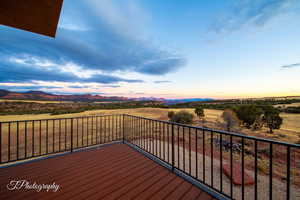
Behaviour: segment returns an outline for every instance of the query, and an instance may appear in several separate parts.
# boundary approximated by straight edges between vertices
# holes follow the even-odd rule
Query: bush
[[[170,119],[170,121],[178,123],[187,124],[191,124],[193,121],[194,115],[186,111],[178,111],[180,112],[174,113],[174,114]]]
[[[273,129],[280,129],[281,126],[283,122],[283,120],[280,116],[280,111],[272,106],[264,106],[263,108],[264,112],[263,119],[264,122],[270,130],[270,133],[273,133]]]
[[[172,119],[172,118],[175,114],[175,112],[173,111],[169,111],[168,114],[168,118],[171,119]]]
[[[225,126],[227,131],[231,131],[232,128],[239,125],[240,123],[238,118],[235,112],[229,109],[226,109],[223,113],[221,117],[223,118]]]
[[[197,107],[197,109],[196,107],[194,111],[196,115],[200,118],[204,118],[205,116],[204,110],[203,107]]]
[[[257,106],[255,105],[250,104],[248,105],[241,105],[237,106],[233,109],[237,116],[243,123],[246,127],[247,128],[251,128],[251,127],[257,119],[259,117],[263,114],[263,110]]]

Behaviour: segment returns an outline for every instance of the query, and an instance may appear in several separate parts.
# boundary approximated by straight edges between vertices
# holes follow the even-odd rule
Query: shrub
[[[196,115],[200,118],[204,118],[205,116],[204,110],[203,107],[199,107],[195,108],[195,111],[194,111]]]
[[[169,111],[168,114],[168,118],[171,119],[172,119],[172,118],[175,114],[175,112],[173,111]]]
[[[253,104],[248,104],[250,105],[241,105],[237,106],[234,108],[234,112],[236,112],[237,116],[243,123],[247,128],[251,128],[251,127],[254,123],[256,119],[262,115],[263,113],[262,109],[257,106]]]
[[[264,106],[263,108],[264,112],[263,119],[264,123],[266,124],[270,131],[270,133],[273,133],[273,129],[280,129],[280,128],[282,124],[283,120],[280,116],[280,111],[272,106]]]
[[[226,129],[227,131],[231,131],[232,128],[239,125],[240,123],[238,118],[236,114],[236,113],[229,109],[226,109],[223,113],[221,117],[222,117],[225,123]]]
[[[170,121],[178,123],[187,124],[189,124],[193,122],[194,115],[186,111],[180,111],[176,113],[171,117]]]

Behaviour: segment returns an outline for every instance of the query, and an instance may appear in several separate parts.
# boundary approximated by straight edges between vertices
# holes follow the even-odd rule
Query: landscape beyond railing
[[[122,141],[126,143],[130,143],[154,156],[172,167],[172,170],[177,170],[191,177],[227,198],[236,199],[300,199],[300,145],[291,144],[227,132],[157,120],[123,114],[125,115],[111,115],[80,117],[76,118],[50,119],[7,122],[0,122],[0,164],[12,162],[55,153],[71,151],[91,146],[117,141]]]

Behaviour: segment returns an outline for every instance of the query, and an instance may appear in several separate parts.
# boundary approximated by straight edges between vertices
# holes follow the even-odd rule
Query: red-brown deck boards
[[[107,200],[120,199],[135,199],[139,200],[148,199],[202,199],[213,199],[212,197],[153,161],[147,158],[142,154],[135,151],[125,144],[114,144],[109,146],[91,150],[79,152],[23,164],[6,168],[0,169],[0,199],[41,199],[45,200],[56,199],[103,199]],[[22,190],[9,191],[6,187],[11,180],[25,180],[32,182],[36,181],[39,184],[51,184],[54,182],[60,185],[60,189],[56,192],[49,191],[49,192],[44,191],[38,192],[31,190],[20,189]]]

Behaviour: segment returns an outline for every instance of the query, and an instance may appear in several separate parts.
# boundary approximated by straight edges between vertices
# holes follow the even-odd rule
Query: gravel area
[[[220,166],[220,160],[213,158],[213,166],[211,164],[211,157],[207,156],[203,157],[201,153],[196,154],[194,151],[189,152],[186,148],[185,153],[183,147],[179,147],[179,161],[178,158],[178,147],[179,146],[175,145],[175,166],[193,176],[198,178],[199,180],[204,181],[203,170],[205,171],[205,182],[206,184],[211,185],[213,181],[213,186],[215,189],[220,190],[220,179],[222,175],[222,191],[230,196],[230,186],[231,188],[230,180],[223,172],[221,175]],[[263,200],[269,199],[269,176],[258,174],[258,199]],[[170,144],[168,149],[168,142],[158,142],[158,146],[154,146],[153,152],[151,147],[147,150],[155,154],[155,150],[158,149],[158,153],[156,155],[166,161],[168,161],[168,151],[169,153],[169,161],[171,162],[172,157],[171,155],[172,149]],[[273,178],[273,199],[278,200],[282,200],[286,199],[286,182],[278,180],[277,178]],[[244,196],[246,200],[254,199],[254,185],[249,185],[244,187]],[[291,200],[300,200],[300,187],[291,184]],[[233,185],[233,199],[242,199],[242,187],[237,185]],[[254,171],[245,170],[246,173],[254,178]],[[198,158],[198,175],[197,177],[196,170],[196,155]],[[145,142],[154,142],[154,144],[158,141],[145,138]],[[159,148],[161,148],[161,153],[165,147],[165,156],[163,153],[159,154]],[[211,167],[213,167],[213,178],[211,180]],[[205,159],[205,170],[203,166],[203,159]],[[224,160],[223,163],[227,163],[229,162]],[[183,162],[183,158],[185,157],[185,162]],[[191,153],[191,160],[189,158]],[[191,168],[189,167],[191,162]]]

